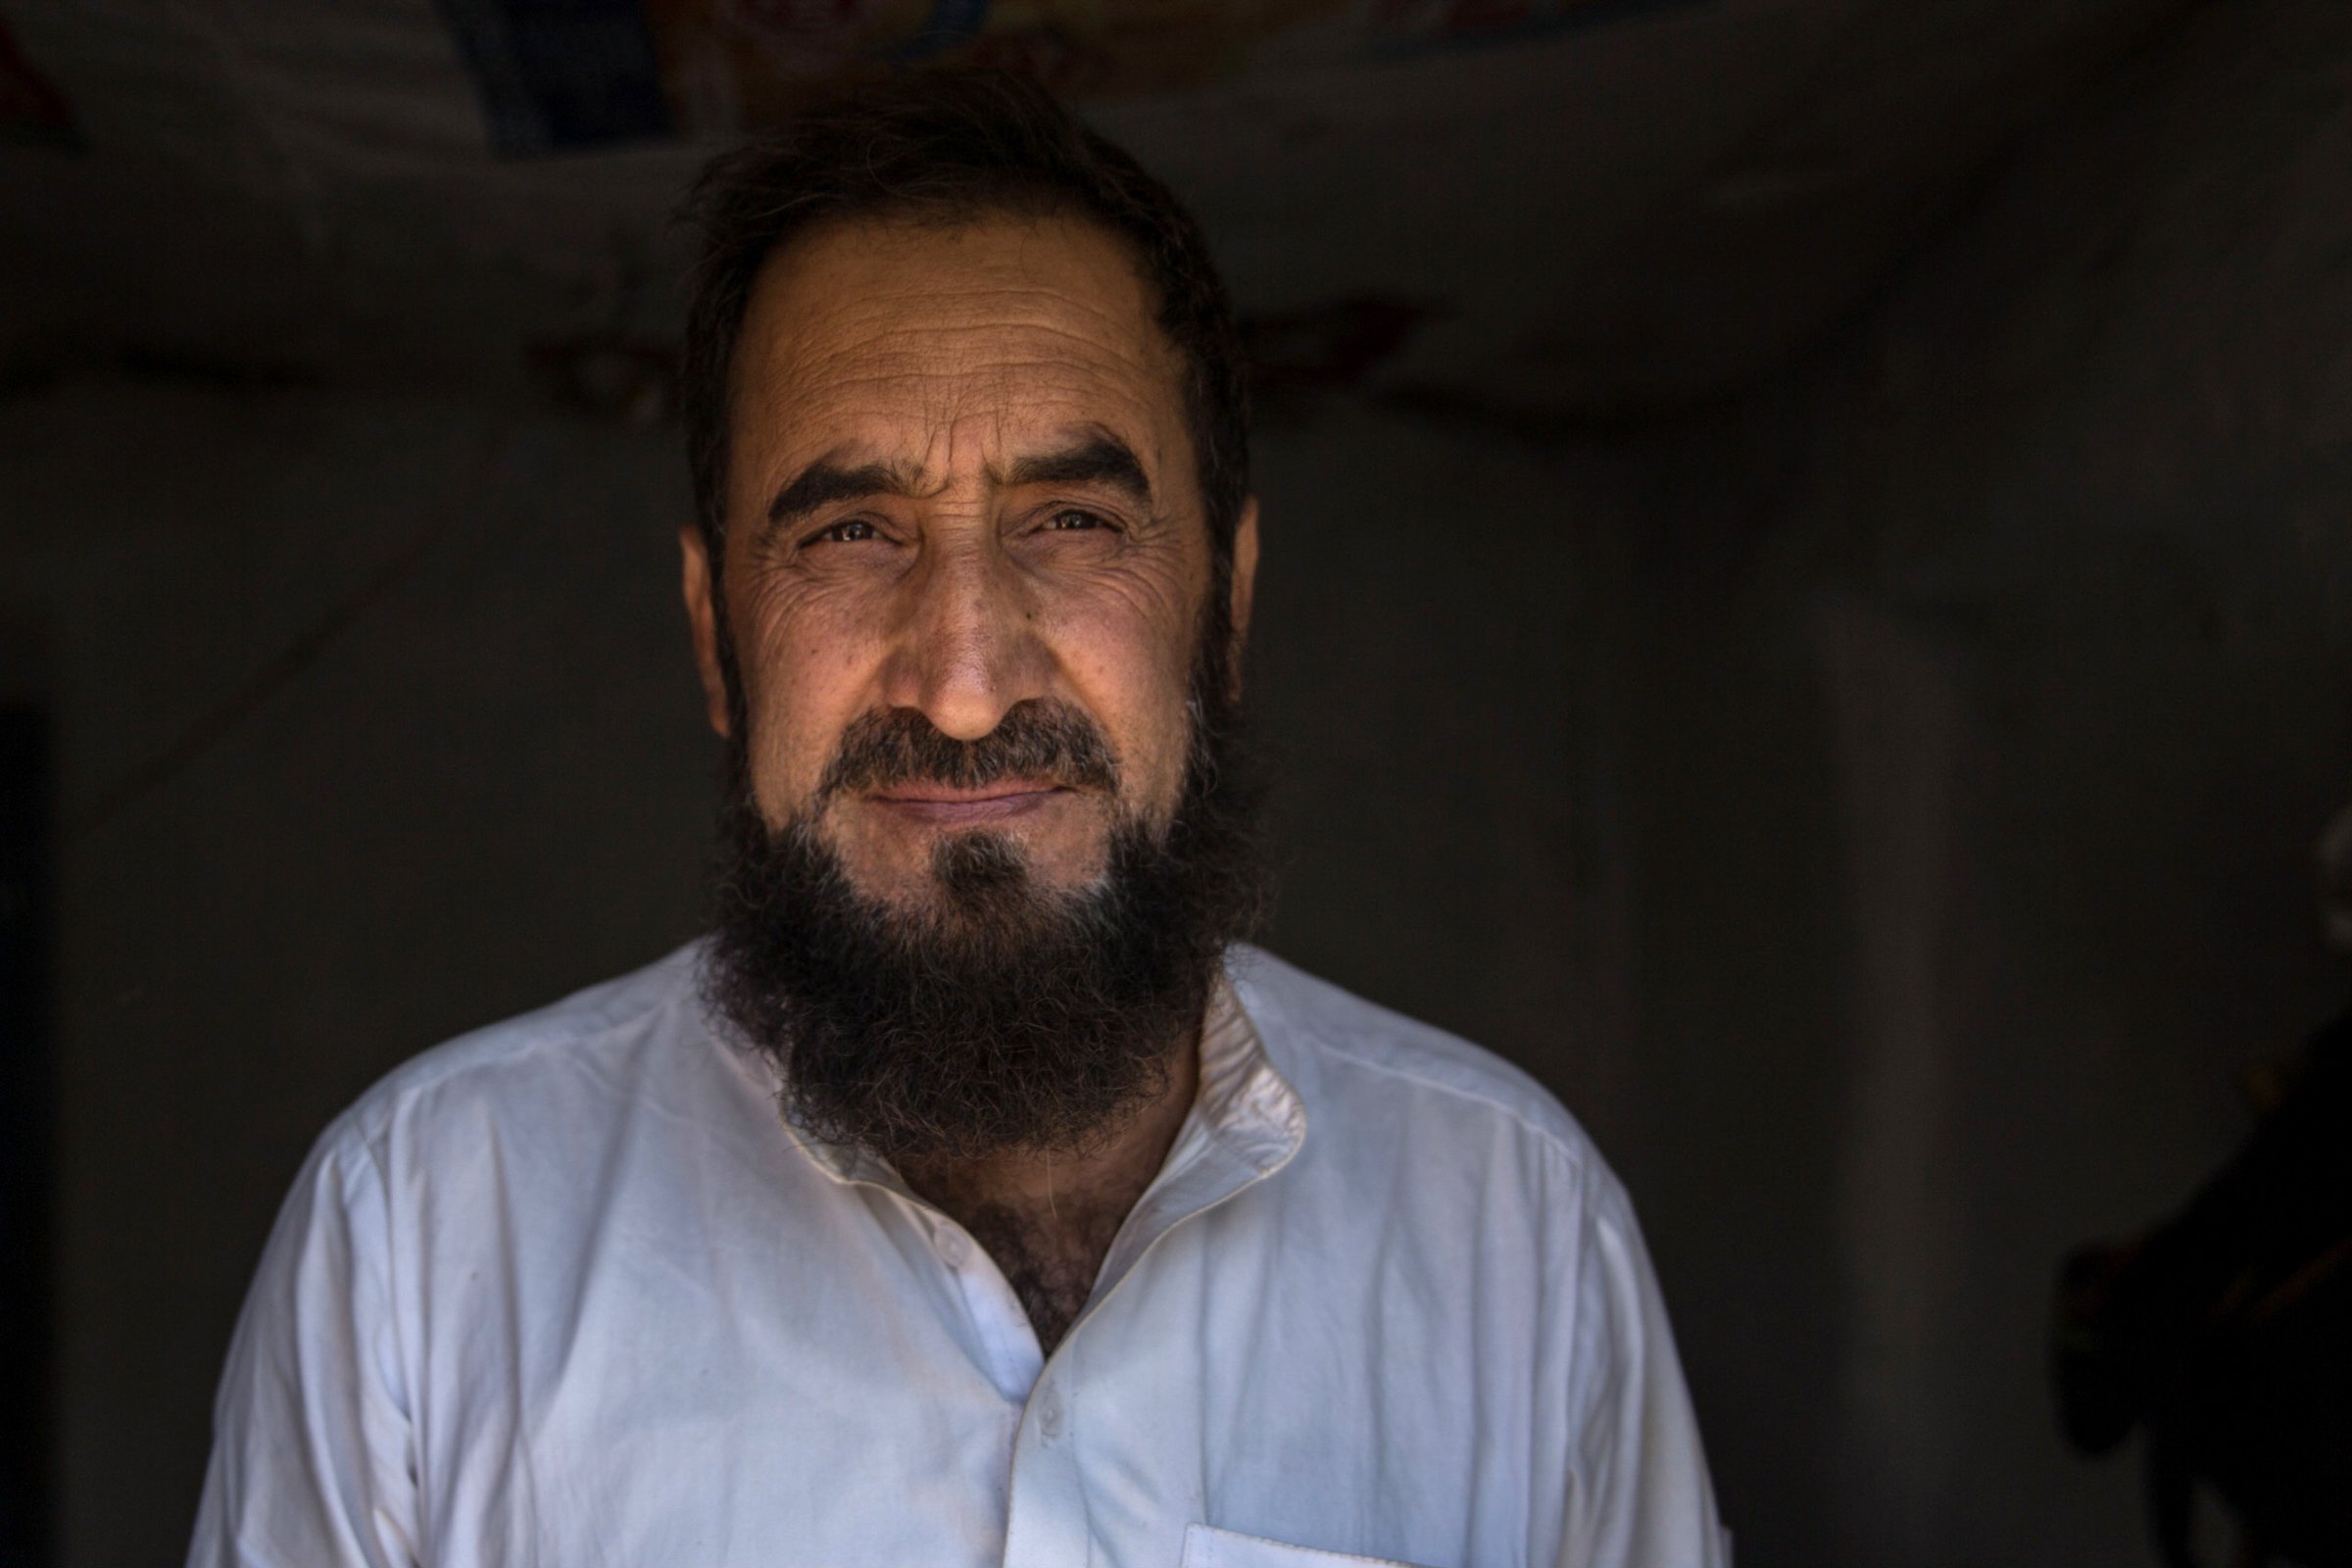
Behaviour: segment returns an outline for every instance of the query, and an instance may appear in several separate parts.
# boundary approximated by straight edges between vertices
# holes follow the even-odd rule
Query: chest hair
[[[1037,1334],[1045,1353],[1050,1355],[1086,1306],[1128,1205],[1074,1205],[1066,1200],[1053,1207],[993,1202],[979,1205],[962,1218],[967,1232],[986,1250],[1006,1278]]]

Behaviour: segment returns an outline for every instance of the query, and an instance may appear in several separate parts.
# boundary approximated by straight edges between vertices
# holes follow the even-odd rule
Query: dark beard
[[[866,1149],[902,1167],[1011,1152],[1079,1152],[1100,1145],[1165,1087],[1175,1052],[1192,1046],[1227,945],[1255,933],[1268,902],[1255,775],[1222,681],[1206,668],[1195,682],[1186,780],[1169,825],[1158,833],[1129,816],[1114,824],[1100,881],[1065,893],[1038,887],[1015,841],[981,829],[945,837],[934,852],[932,906],[907,911],[862,894],[811,823],[799,818],[771,831],[754,803],[739,720],[729,745],[714,927],[701,976],[706,1003],[745,1044],[769,1054],[782,1070],[788,1118],[813,1140]],[[955,742],[910,710],[869,715],[850,730],[820,791],[927,778],[972,787],[1003,776],[1045,776],[1103,784],[1116,777],[1099,730],[1065,706],[1021,703],[979,742]]]

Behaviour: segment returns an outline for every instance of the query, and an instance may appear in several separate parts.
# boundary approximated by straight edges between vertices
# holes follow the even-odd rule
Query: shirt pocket
[[[1287,1544],[1198,1523],[1187,1525],[1180,1568],[1418,1568],[1398,1560],[1365,1556]]]

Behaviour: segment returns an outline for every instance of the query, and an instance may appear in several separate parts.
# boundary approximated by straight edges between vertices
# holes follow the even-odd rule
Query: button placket
[[[1071,1375],[1068,1366],[1058,1364],[1039,1378],[1028,1398],[1016,1444],[1008,1499],[1005,1568],[1062,1568],[1099,1560],[1091,1542],[1078,1454],[1069,1440],[1070,1413],[1064,1381]]]
[[[953,1220],[910,1195],[902,1194],[919,1224],[925,1245],[949,1277],[944,1285],[960,1303],[973,1335],[972,1348],[976,1365],[999,1389],[1016,1425],[1025,1418],[1025,1405],[1043,1366],[1037,1339],[1012,1290],[974,1241]]]
[[[1038,1426],[1041,1437],[1049,1443],[1057,1441],[1061,1436],[1064,1420],[1062,1404],[1057,1390],[1050,1385],[1039,1394]]]

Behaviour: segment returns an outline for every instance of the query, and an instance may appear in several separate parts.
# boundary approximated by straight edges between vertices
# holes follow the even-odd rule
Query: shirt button
[[[1039,1411],[1039,1430],[1044,1438],[1050,1441],[1059,1438],[1062,1425],[1062,1413],[1059,1399],[1049,1392],[1042,1400]]]
[[[953,1270],[962,1268],[968,1253],[967,1246],[962,1237],[953,1232],[945,1232],[939,1237],[938,1251],[944,1263]]]

